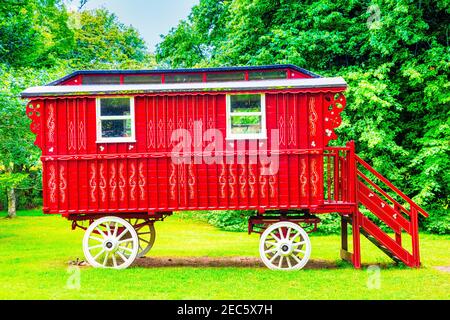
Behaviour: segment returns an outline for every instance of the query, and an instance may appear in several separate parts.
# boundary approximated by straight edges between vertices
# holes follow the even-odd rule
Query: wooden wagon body
[[[353,226],[354,255],[349,254],[344,240],[342,257],[352,261],[356,267],[360,267],[359,228],[366,230],[381,243],[391,249],[395,257],[411,266],[418,265],[417,213],[427,214],[355,154],[353,144],[338,148],[328,147],[329,141],[337,138],[335,130],[341,123],[341,113],[347,104],[343,92],[347,86],[343,78],[325,78],[291,65],[274,66],[168,70],[126,71],[78,71],[46,86],[30,88],[21,94],[29,100],[26,112],[31,121],[31,129],[36,135],[36,144],[42,151],[44,213],[61,214],[72,220],[83,219],[92,220],[109,215],[150,219],[155,220],[174,211],[187,210],[257,210],[258,216],[250,222],[250,232],[254,224],[269,225],[274,217],[264,218],[266,211],[279,213],[275,220],[289,220],[288,213],[307,214],[290,220],[316,223],[320,220],[310,216],[316,213],[339,212],[343,217],[343,226],[349,223]],[[393,244],[361,214],[358,207],[361,203],[389,225],[399,235]],[[358,169],[358,165],[367,169],[409,205],[407,209],[371,181]],[[405,255],[400,241],[402,228],[413,237],[413,254]],[[396,220],[397,214],[409,215],[411,221]],[[394,211],[386,213],[385,205],[389,202]],[[378,192],[377,198],[372,198],[372,193]]]
[[[334,130],[340,123],[340,113],[345,105],[345,99],[339,93],[345,90],[345,81],[338,79],[327,81],[287,68],[285,73],[319,80],[309,83],[290,88],[280,80],[274,81],[278,87],[258,81],[247,87],[223,81],[220,89],[209,89],[206,85],[183,92],[184,85],[158,89],[148,93],[117,93],[134,99],[134,115],[135,137],[133,142],[101,142],[98,138],[97,98],[112,96],[106,92],[91,94],[69,90],[56,96],[34,97],[28,105],[27,112],[33,121],[32,127],[37,136],[36,143],[42,150],[44,197],[44,212],[64,214],[119,212],[162,212],[180,210],[247,209],[324,209],[323,151],[329,140],[336,137]],[[265,126],[266,136],[262,139],[230,139],[227,135],[227,95],[247,93],[265,95]],[[190,149],[181,150],[178,155],[192,158],[177,165],[172,160],[174,149],[180,141],[172,136],[176,129],[185,129],[193,137]],[[221,147],[214,148],[211,154],[216,160],[211,164],[205,159],[212,141],[208,141],[207,133],[208,129],[217,129],[222,135]],[[261,154],[269,158],[279,157],[279,166],[274,174],[263,174],[265,164],[258,158]],[[63,89],[76,78],[81,85],[83,81],[78,74],[62,83]],[[273,149],[272,142],[279,144]]]

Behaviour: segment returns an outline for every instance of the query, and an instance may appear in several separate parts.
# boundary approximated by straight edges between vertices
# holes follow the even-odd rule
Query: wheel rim
[[[101,268],[106,268],[123,269],[128,267],[135,259],[137,255],[139,246],[137,233],[129,223],[123,219],[116,217],[104,217],[93,222],[86,231],[83,240],[83,249],[87,262],[94,267]]]
[[[311,245],[308,234],[299,226],[291,222],[279,222],[272,225],[265,230],[261,236],[260,243],[260,255],[262,260],[267,267],[274,270],[298,270],[304,267],[308,261],[311,253]]]
[[[143,219],[130,219],[129,222],[133,227],[137,234],[139,241],[139,247],[137,257],[139,258],[144,256],[150,251],[153,246],[156,237],[156,233],[153,222]]]

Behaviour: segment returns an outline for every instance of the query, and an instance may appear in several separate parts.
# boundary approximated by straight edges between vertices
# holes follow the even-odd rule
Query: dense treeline
[[[342,75],[349,84],[347,107],[339,138],[334,144],[341,145],[352,139],[356,141],[358,153],[432,214],[425,227],[432,232],[448,233],[450,229],[450,84],[449,80],[450,54],[449,40],[450,4],[448,0],[382,0],[378,1],[358,0],[202,0],[193,9],[188,19],[182,21],[165,36],[157,49],[157,62],[175,67],[252,65],[292,63],[323,75]]]
[[[103,9],[92,11],[69,11],[67,7],[71,1],[51,0],[3,0],[0,7],[0,209],[8,207],[10,216],[14,216],[15,208],[28,208],[41,204],[41,176],[39,159],[40,151],[32,144],[35,138],[29,129],[29,121],[25,114],[25,101],[19,98],[19,93],[27,87],[34,85],[42,85],[77,69],[153,68],[155,63],[153,56],[149,54],[144,41],[135,29],[119,22],[116,16]]]
[[[381,1],[353,0],[201,0],[188,17],[164,36],[157,49],[157,62],[160,67],[179,67],[253,65],[291,63],[323,75],[342,75],[349,83],[347,108],[336,146],[352,139],[356,141],[359,154],[432,214],[423,225],[429,232],[450,233],[450,140],[449,41],[449,0],[385,0]],[[20,91],[31,85],[41,85],[77,69],[152,68],[156,66],[155,58],[148,51],[143,40],[136,30],[119,22],[116,16],[103,9],[92,11],[69,11],[66,6],[71,0],[2,0],[0,11],[0,208],[19,206],[28,207],[40,204],[40,174],[39,151],[33,144],[34,137],[28,128],[29,122],[24,113],[25,102],[18,97]],[[230,230],[238,230],[244,226],[244,213],[211,214],[205,216],[210,222]],[[327,233],[336,230],[334,217],[326,217],[331,220],[322,227]]]

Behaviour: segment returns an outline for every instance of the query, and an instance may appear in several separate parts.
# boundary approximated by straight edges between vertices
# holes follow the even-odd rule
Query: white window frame
[[[226,94],[226,120],[227,124],[226,131],[226,140],[246,140],[263,139],[267,139],[266,118],[266,97],[264,93],[245,93],[239,94]],[[261,112],[231,112],[231,95],[246,95],[248,94],[252,94],[256,95],[259,94],[261,98]],[[232,133],[231,126],[232,122],[231,121],[232,116],[261,116],[261,133],[239,133],[241,134]]]
[[[132,143],[136,142],[135,123],[135,101],[134,97],[122,96],[119,98],[128,98],[130,101],[130,115],[114,116],[101,116],[101,100],[104,99],[117,98],[115,97],[102,97],[96,98],[96,133],[97,131],[96,143]],[[101,124],[102,120],[128,120],[129,118],[131,121],[131,137],[102,137],[102,128]]]

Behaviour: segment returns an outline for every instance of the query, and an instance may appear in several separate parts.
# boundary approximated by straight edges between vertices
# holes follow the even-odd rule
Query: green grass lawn
[[[210,267],[205,266],[191,267],[132,267],[126,270],[104,270],[87,267],[80,268],[80,289],[71,289],[69,285],[75,271],[69,268],[68,261],[83,257],[81,242],[83,230],[71,231],[69,222],[58,216],[42,216],[39,210],[20,212],[17,219],[0,219],[0,299],[446,299],[450,298],[450,273],[436,270],[434,266],[450,266],[449,236],[421,235],[422,269],[393,266],[389,258],[366,240],[362,245],[363,262],[367,264],[382,264],[379,289],[369,289],[367,283],[373,273],[366,269],[354,270],[350,265],[339,260],[339,250],[340,240],[338,236],[312,235],[312,260],[324,260],[323,265],[337,265],[330,269],[316,267],[293,272],[278,272],[259,267]],[[149,256],[168,257],[231,257],[235,256],[258,257],[258,235],[251,235],[221,231],[203,222],[182,219],[176,215],[156,224],[157,240]]]

